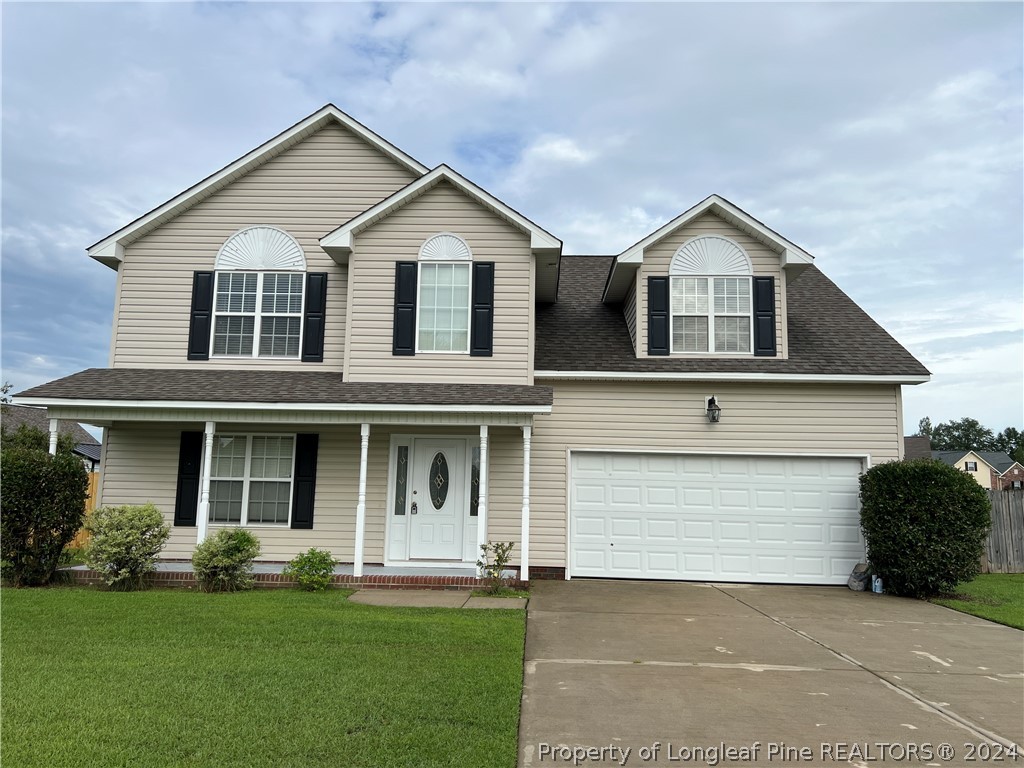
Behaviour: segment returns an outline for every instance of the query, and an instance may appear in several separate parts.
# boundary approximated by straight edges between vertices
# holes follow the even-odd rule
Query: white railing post
[[[529,547],[530,525],[530,467],[532,426],[522,426],[523,440],[523,464],[521,533],[520,580],[525,582],[529,580]]]
[[[362,423],[360,430],[360,462],[358,492],[357,502],[354,550],[353,575],[357,577],[363,576],[364,543],[366,506],[366,486],[368,455],[368,443],[370,431],[370,423]]]
[[[480,548],[488,543],[487,523],[488,453],[488,425],[480,425],[480,446],[477,520],[478,532],[478,556],[482,555]]]
[[[200,501],[197,517],[197,544],[202,543],[207,536],[210,504],[210,495],[212,460],[215,430],[216,426],[214,421],[207,421],[205,425],[203,459],[200,481],[201,488]]]
[[[58,419],[52,418],[49,421],[49,446],[48,450],[50,455],[55,455],[57,450],[59,427],[59,423]]]

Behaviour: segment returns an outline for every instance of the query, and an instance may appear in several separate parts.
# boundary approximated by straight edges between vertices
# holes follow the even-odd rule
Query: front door
[[[465,482],[466,441],[461,439],[416,439],[414,445],[410,515],[410,559],[461,560],[463,547],[463,522],[466,515]]]

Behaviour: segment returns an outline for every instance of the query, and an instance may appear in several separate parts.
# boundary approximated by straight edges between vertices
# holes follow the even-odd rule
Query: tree
[[[953,590],[957,584],[969,581],[978,573],[981,555],[990,526],[990,505],[988,493],[968,474],[937,460],[920,459],[903,462],[886,462],[875,466],[860,476],[861,523],[872,571],[883,579],[886,592],[913,597],[928,597]]]
[[[1018,462],[1024,463],[1024,441],[1019,430],[1013,427],[1008,427],[995,436],[995,450],[1002,451]]]
[[[10,382],[5,382],[0,388],[0,403],[9,403],[12,401],[12,397],[10,393],[13,386]]]
[[[16,431],[10,431],[0,425],[0,441],[5,449],[18,447],[49,452],[49,433],[22,423]],[[71,435],[64,433],[58,433],[57,454],[71,454],[75,447],[75,441]]]
[[[966,417],[959,420],[941,423],[934,427],[931,434],[931,446],[933,450],[973,450],[990,451],[997,450],[995,436],[991,429],[986,428],[973,418]]]
[[[919,421],[917,436],[926,436],[930,438],[932,436],[933,428],[930,418],[926,416]]]

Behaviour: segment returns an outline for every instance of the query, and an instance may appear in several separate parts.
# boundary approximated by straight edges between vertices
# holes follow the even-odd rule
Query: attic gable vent
[[[306,263],[302,248],[288,233],[281,229],[266,224],[244,228],[227,239],[218,252],[215,264],[216,270],[242,270],[305,271]]]
[[[694,237],[678,249],[672,259],[670,270],[672,275],[752,275],[752,264],[746,252],[735,242],[723,236],[715,235]]]
[[[472,260],[472,254],[468,245],[463,239],[453,233],[443,232],[426,239],[419,252],[419,259],[424,260],[449,261]]]

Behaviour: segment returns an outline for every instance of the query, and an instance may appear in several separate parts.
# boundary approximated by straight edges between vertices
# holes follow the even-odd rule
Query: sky
[[[935,423],[969,416],[994,429],[1024,426],[1024,124],[1022,120],[1024,8],[1020,3],[486,4],[2,3],[2,120],[0,136],[2,378],[19,390],[86,368],[107,366],[116,272],[86,257],[85,248],[243,154],[330,101],[431,168],[445,162],[566,242],[564,253],[617,253],[713,192],[724,196],[815,256],[817,265],[933,372],[931,383],[903,388],[906,433],[926,415]]]

